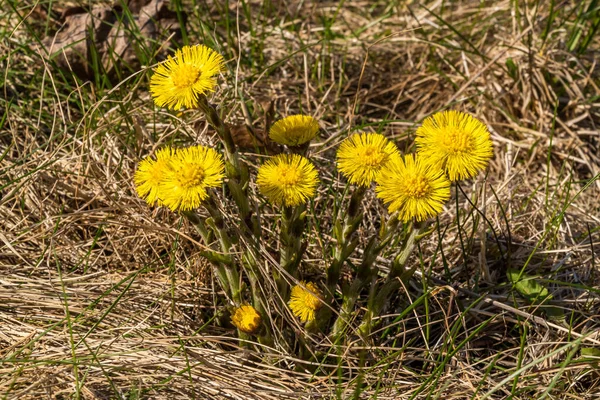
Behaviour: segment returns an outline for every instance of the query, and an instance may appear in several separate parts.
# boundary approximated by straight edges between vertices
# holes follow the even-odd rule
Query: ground
[[[110,69],[90,53],[88,71],[77,77],[48,53],[44,44],[62,25],[61,13],[88,3],[16,1],[6,0],[0,10],[2,88],[0,94],[0,389],[6,399],[50,398],[255,399],[305,398],[452,399],[600,399],[600,376],[596,357],[600,354],[600,275],[597,250],[600,246],[599,71],[598,67],[600,11],[597,1],[275,1],[171,1],[169,7],[181,27],[170,43],[162,34],[147,38],[133,28],[134,56]],[[398,296],[403,306],[391,307],[367,340],[351,333],[331,366],[306,364],[282,347],[243,346],[232,327],[211,317],[222,296],[209,263],[198,253],[202,245],[196,231],[179,215],[162,208],[149,208],[136,194],[132,177],[139,160],[165,144],[217,143],[213,132],[197,110],[175,112],[155,107],[148,90],[153,66],[179,45],[202,43],[222,53],[228,64],[211,99],[228,123],[253,126],[258,133],[272,109],[275,118],[301,112],[318,118],[322,132],[310,149],[324,185],[310,212],[324,230],[331,220],[325,194],[345,187],[333,161],[338,143],[353,131],[377,131],[394,140],[402,152],[412,151],[415,128],[430,114],[446,108],[469,112],[489,126],[495,153],[484,175],[462,183],[411,261],[420,267]],[[365,218],[361,230],[377,229],[377,216],[386,211],[371,192],[363,203]],[[319,276],[321,233],[314,233],[303,267],[308,275]],[[536,285],[546,288],[552,297],[542,308],[522,295]],[[510,282],[506,272],[515,269],[536,280],[527,290]],[[297,325],[296,335],[308,338],[322,348],[332,344]],[[254,167],[265,150],[247,147],[243,158]],[[124,1],[119,3],[117,21],[131,18]],[[228,224],[239,223],[226,214]],[[390,267],[382,258],[380,269]]]

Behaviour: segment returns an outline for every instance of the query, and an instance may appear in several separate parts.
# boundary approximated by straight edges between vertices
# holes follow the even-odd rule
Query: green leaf
[[[342,222],[338,219],[337,219],[334,224],[333,233],[334,238],[339,242],[337,243],[342,243],[343,241],[343,229],[341,223]]]
[[[593,366],[598,367],[600,362],[600,348],[589,347],[587,348],[581,348],[580,353],[580,360],[583,361],[589,362]]]
[[[542,304],[544,301],[552,299],[552,297],[546,287],[541,284],[533,277],[522,274],[519,270],[509,269],[507,273],[509,279],[513,284],[517,291],[532,304]]]
[[[566,326],[566,322],[564,312],[562,308],[554,306],[545,306],[543,309],[549,319],[555,322],[560,323]]]
[[[512,58],[508,58],[505,63],[507,67],[508,71],[508,73],[512,79],[516,81],[518,77],[518,68]]]
[[[600,348],[596,348],[592,347],[593,348],[581,348],[580,352],[582,357],[590,357],[599,358],[600,360]]]
[[[531,305],[542,305],[553,298],[546,287],[533,277],[522,273],[519,270],[511,269],[507,271],[507,273],[509,279],[513,284],[518,293],[526,299]],[[560,308],[555,306],[547,305],[539,308],[546,314],[546,316],[550,319],[556,322],[564,322],[565,320],[564,311]]]

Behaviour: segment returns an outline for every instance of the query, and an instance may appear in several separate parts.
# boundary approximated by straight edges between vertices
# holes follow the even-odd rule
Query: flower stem
[[[327,271],[327,285],[328,293],[326,293],[326,301],[329,302],[333,299],[339,279],[342,267],[344,263],[357,246],[358,240],[352,240],[352,236],[356,231],[362,219],[362,214],[360,211],[360,205],[367,189],[361,186],[355,190],[351,197],[347,211],[344,216],[343,224],[336,224],[334,228],[334,236],[337,240],[337,244],[334,255],[334,259]]]
[[[249,172],[247,167],[240,159],[229,128],[223,121],[214,107],[209,103],[205,96],[199,96],[198,108],[205,116],[210,125],[213,127],[222,141],[225,148],[226,164],[227,185],[232,196],[239,210],[241,219],[244,222],[243,227],[247,232],[249,237],[253,235],[257,238],[260,238],[260,225],[257,219],[253,217],[247,193],[249,182]]]
[[[421,221],[410,226],[410,233],[404,242],[400,251],[395,258],[385,281],[382,285],[377,285],[374,281],[372,285],[372,290],[369,296],[367,311],[363,317],[363,321],[359,327],[359,331],[365,339],[369,336],[372,328],[372,318],[379,315],[387,304],[392,295],[399,289],[402,283],[406,284],[416,270],[416,266],[408,270],[405,270],[405,264],[416,247],[418,237],[424,225]]]
[[[209,197],[204,205],[211,216],[211,221],[206,220],[219,241],[222,252],[227,256],[231,257],[232,242],[225,226],[223,218],[219,210],[217,210],[213,198]],[[233,301],[236,305],[240,305],[242,301],[240,286],[240,278],[237,266],[232,260],[230,263],[223,263],[224,268]]]
[[[371,283],[371,290],[369,294],[369,302],[373,301],[375,294],[374,290],[376,286],[375,283],[377,276],[377,269],[374,265],[376,260],[380,253],[389,243],[394,238],[399,222],[394,215],[389,217],[388,221],[384,225],[379,236],[372,236],[363,253],[363,259],[357,270],[357,274],[352,284],[344,294],[342,306],[340,314],[334,323],[333,332],[333,340],[335,344],[340,339],[344,332],[348,323],[358,296],[365,286]],[[368,309],[367,315],[370,313]]]
[[[186,217],[200,235],[205,245],[208,247],[212,241],[212,233],[206,227],[205,222],[196,212],[192,211],[181,211],[182,215]]]
[[[329,266],[326,272],[326,280],[327,288],[324,301],[331,307],[323,307],[318,318],[318,324],[321,330],[324,330],[330,320],[335,304],[334,298],[341,274],[341,270],[345,262],[355,249],[358,244],[358,239],[355,233],[362,220],[363,215],[360,211],[360,206],[366,192],[366,187],[360,186],[353,192],[349,202],[347,211],[344,215],[343,223],[336,222],[333,229],[333,234],[337,242],[332,262]],[[358,295],[360,288],[356,288],[354,283],[352,284],[348,298],[344,298],[340,315],[343,318],[338,318],[334,327],[334,333],[342,327],[342,323],[350,313]],[[358,279],[354,281],[358,284]]]
[[[264,306],[263,300],[260,294],[263,292],[260,286],[258,267],[256,261],[257,259],[251,250],[244,253],[242,258],[246,268],[248,279],[249,278],[252,297],[252,302],[253,306],[261,316],[263,323],[263,335],[259,335],[259,342],[265,344],[270,342],[272,346],[271,327],[266,324],[268,314]],[[260,340],[265,340],[264,343]]]
[[[198,108],[202,111],[210,125],[213,127],[223,142],[225,148],[228,161],[237,168],[239,165],[236,148],[230,131],[227,125],[222,120],[213,106],[208,103],[206,96],[202,95],[198,99]]]
[[[421,232],[424,226],[423,222],[418,222],[410,226],[410,232],[408,236],[402,246],[401,250],[395,258],[393,262],[387,279],[390,280],[396,277],[402,276],[405,271],[405,267],[406,263],[413,251],[415,247],[417,242],[417,238]]]
[[[183,211],[182,215],[186,217],[193,225],[201,237],[207,249],[203,249],[199,252],[203,257],[210,261],[216,268],[220,285],[225,292],[230,294],[229,290],[228,278],[225,265],[233,263],[231,259],[228,255],[221,254],[216,252],[210,248],[212,242],[213,236],[211,231],[207,229],[205,220],[194,211]]]
[[[293,278],[297,278],[297,272],[305,247],[302,241],[302,236],[305,226],[305,205],[301,205],[296,207],[291,207],[285,206],[282,211],[281,217],[282,221],[280,235],[280,263],[281,271],[276,279],[279,292],[283,300],[286,302],[289,290],[289,285],[286,274]]]

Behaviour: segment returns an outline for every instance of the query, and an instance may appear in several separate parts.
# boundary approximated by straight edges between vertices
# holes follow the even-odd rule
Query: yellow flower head
[[[436,215],[442,211],[443,204],[450,198],[450,183],[442,170],[422,162],[419,158],[412,155],[405,155],[404,161],[401,157],[391,160],[381,171],[376,180],[377,184],[376,190],[377,196],[382,199],[385,204],[389,203],[388,209],[390,213],[398,211],[398,219],[408,221],[414,218],[419,222]]]
[[[296,154],[281,154],[271,158],[262,165],[258,170],[257,185],[260,192],[267,197],[270,202],[276,205],[294,206],[305,202],[314,196],[319,182],[318,174],[314,166],[308,159]]]
[[[295,316],[299,317],[302,322],[306,322],[314,320],[316,311],[323,305],[321,292],[315,284],[311,282],[306,283],[302,280],[301,284],[294,286],[291,291],[291,295],[289,303],[288,303],[291,310]]]
[[[316,136],[319,130],[318,122],[312,116],[298,115],[292,115],[275,122],[271,128],[268,136],[275,142],[283,145],[292,146],[298,146],[308,142]]]
[[[159,190],[162,197],[162,203],[173,211],[188,211],[198,207],[204,199],[208,197],[207,188],[220,186],[224,177],[224,164],[221,155],[211,148],[200,146],[195,146],[178,150],[170,161],[170,167],[166,172],[160,184]]]
[[[444,111],[435,114],[425,119],[422,125],[417,129],[415,142],[417,146],[417,151],[423,162],[434,165],[445,170],[451,181],[466,179],[474,176],[480,171],[485,169],[489,160],[493,154],[492,143],[489,133],[485,124],[468,114],[456,111]]]
[[[146,201],[150,205],[158,204],[162,205],[160,190],[160,184],[166,173],[170,168],[169,163],[175,152],[169,147],[156,151],[156,159],[152,159],[151,157],[147,157],[140,162],[134,175],[134,181],[138,195]]]
[[[341,144],[337,152],[337,165],[339,170],[351,183],[363,186],[367,186],[371,184],[382,167],[391,159],[400,156],[399,152],[395,144],[380,134],[372,133],[358,133],[344,140]]]
[[[223,70],[224,59],[220,54],[203,45],[185,46],[177,50],[174,57],[169,56],[167,60],[156,67],[150,83],[150,90],[156,104],[160,107],[166,107],[172,109],[180,109],[181,107],[194,108],[198,106],[198,96],[213,90],[216,83],[214,76]]]
[[[260,315],[255,308],[249,305],[242,305],[234,310],[231,320],[234,325],[240,330],[246,333],[250,334],[255,333],[259,328],[261,324],[261,319]]]

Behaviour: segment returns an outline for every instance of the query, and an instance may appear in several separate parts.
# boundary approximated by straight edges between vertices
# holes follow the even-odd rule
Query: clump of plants
[[[183,47],[156,68],[151,79],[150,88],[156,105],[175,110],[183,108],[199,110],[219,136],[219,149],[198,145],[180,148],[165,147],[140,162],[134,175],[137,193],[151,206],[165,207],[187,218],[195,227],[202,240],[201,255],[212,263],[223,293],[220,304],[245,344],[255,339],[262,344],[283,346],[305,358],[313,354],[310,341],[297,336],[299,324],[305,324],[306,335],[323,335],[334,344],[344,343],[349,331],[368,339],[377,320],[401,286],[411,278],[418,266],[406,264],[418,241],[430,233],[430,224],[450,198],[451,184],[475,176],[485,169],[493,153],[489,132],[484,124],[472,116],[458,111],[443,111],[428,117],[416,131],[415,153],[402,154],[394,143],[381,134],[362,132],[351,134],[338,146],[335,166],[348,183],[344,192],[320,191],[319,167],[312,161],[309,143],[319,135],[319,122],[309,115],[290,115],[274,123],[269,132],[270,139],[282,146],[281,154],[253,159],[251,163],[241,157],[228,126],[205,95],[213,91],[225,61],[221,55],[203,45]],[[315,238],[314,219],[308,206],[317,196],[336,196],[335,204],[342,204],[328,234]],[[379,230],[364,231],[362,201],[371,189],[383,203],[389,213],[379,216]],[[327,239],[321,248],[332,249],[331,256],[323,254],[324,268],[305,277],[302,268],[308,244]],[[389,259],[389,270],[380,269],[378,257]],[[236,226],[226,221],[239,221]],[[283,318],[286,313],[295,318]]]

